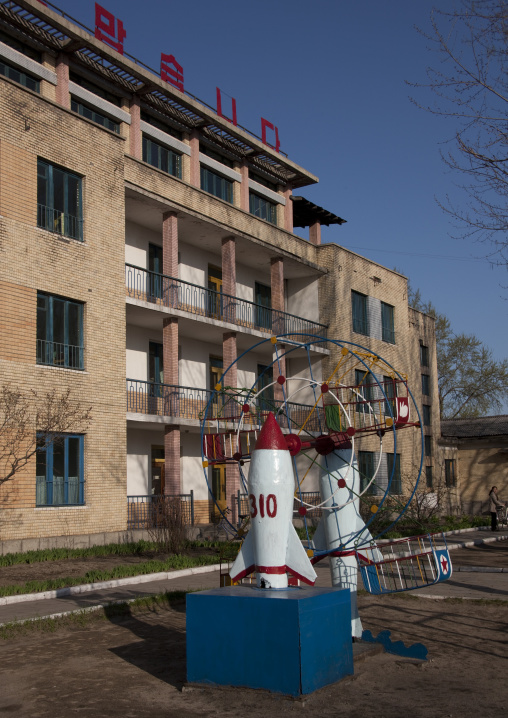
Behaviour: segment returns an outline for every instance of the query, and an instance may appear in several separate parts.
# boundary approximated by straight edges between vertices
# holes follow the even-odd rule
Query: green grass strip
[[[27,582],[25,584],[0,587],[0,597],[47,591],[90,583],[94,583],[135,576],[215,564],[219,562],[218,556],[209,556],[191,557],[179,555],[174,555],[163,561],[153,560],[132,565],[124,566],[118,566],[108,571],[89,571],[80,577],[69,577],[40,581],[36,580]]]

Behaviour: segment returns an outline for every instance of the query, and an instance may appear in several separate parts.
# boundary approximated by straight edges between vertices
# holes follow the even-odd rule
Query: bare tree
[[[427,83],[410,84],[415,87],[430,88],[436,101],[428,107],[415,100],[417,105],[433,113],[449,117],[454,124],[453,149],[441,155],[449,168],[461,174],[464,180],[460,185],[468,199],[463,207],[459,207],[447,198],[440,206],[454,218],[462,236],[472,236],[479,240],[492,242],[493,250],[489,255],[494,263],[507,264],[508,258],[508,0],[459,0],[457,10],[450,12],[434,9],[431,15],[431,32],[422,32],[440,61],[427,69]]]
[[[86,407],[80,402],[73,399],[70,388],[58,394],[52,391],[41,393],[34,390],[24,390],[4,385],[0,391],[0,486],[13,479],[32,459],[41,443],[47,447],[61,433],[87,431],[91,418],[91,407]]]

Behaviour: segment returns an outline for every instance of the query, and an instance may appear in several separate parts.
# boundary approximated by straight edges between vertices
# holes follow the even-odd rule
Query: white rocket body
[[[361,637],[362,627],[357,608],[357,584],[358,570],[354,548],[366,547],[361,552],[373,559],[377,552],[371,549],[372,536],[366,527],[359,511],[360,475],[358,471],[356,457],[350,448],[334,452],[326,456],[327,471],[323,470],[320,476],[320,485],[321,497],[327,507],[337,506],[336,510],[325,510],[313,539],[313,545],[318,550],[339,550],[350,555],[330,556],[331,586],[350,589],[351,596],[352,636]],[[346,487],[337,489],[337,481],[342,478],[346,480]]]
[[[314,584],[317,576],[297,534],[292,523],[295,483],[291,457],[282,433],[271,412],[261,430],[252,456],[248,480],[251,528],[229,573],[234,582],[253,572],[257,573],[257,587],[266,589],[283,588],[288,587],[287,570],[308,584]]]

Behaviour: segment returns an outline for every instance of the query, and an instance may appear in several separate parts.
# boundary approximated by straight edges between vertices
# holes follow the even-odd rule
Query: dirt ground
[[[293,713],[314,716],[346,716],[350,718],[445,718],[488,718],[506,715],[508,696],[508,602],[494,604],[463,601],[456,602],[394,597],[374,598],[360,597],[360,610],[364,626],[376,635],[382,629],[391,629],[393,640],[424,643],[429,651],[429,660],[423,663],[383,653],[368,657],[355,665],[355,675],[298,701],[262,691],[227,688],[185,688],[185,606],[183,602],[172,608],[141,612],[125,618],[97,619],[84,628],[76,622],[53,633],[30,632],[22,636],[0,641],[0,714],[34,718],[58,718],[71,715],[132,718],[194,718],[200,716],[268,716]],[[231,650],[250,650],[225,622],[225,630],[231,630]]]

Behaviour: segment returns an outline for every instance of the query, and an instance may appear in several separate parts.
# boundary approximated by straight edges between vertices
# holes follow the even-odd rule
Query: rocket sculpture
[[[376,548],[371,535],[364,523],[359,510],[360,478],[355,453],[350,449],[337,450],[325,456],[326,470],[321,471],[320,480],[321,498],[327,508],[324,512],[313,538],[313,545],[316,550],[332,551],[330,558],[331,585],[338,588],[349,588],[351,593],[352,636],[360,638],[362,634],[362,627],[357,608],[357,583],[358,569],[355,548],[372,560],[382,558]],[[338,483],[343,486],[336,491]],[[333,549],[338,552],[334,556]]]
[[[271,411],[260,432],[252,455],[248,480],[251,523],[251,528],[230,571],[231,580],[237,581],[254,572],[257,574],[257,587],[267,589],[279,589],[288,587],[288,571],[306,583],[313,585],[317,576],[292,523],[295,483],[291,456],[285,438]]]

